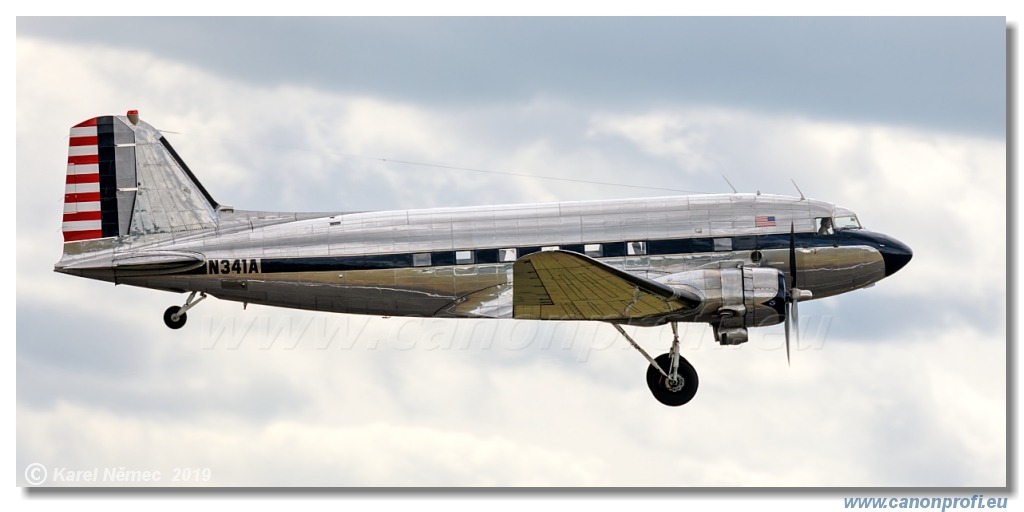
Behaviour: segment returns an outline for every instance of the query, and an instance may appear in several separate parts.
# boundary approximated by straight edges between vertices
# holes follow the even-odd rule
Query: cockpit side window
[[[841,230],[848,229],[860,229],[862,228],[856,216],[854,215],[848,215],[844,216],[837,216],[834,223],[835,229]]]
[[[815,219],[815,225],[817,228],[817,235],[830,235],[834,233],[833,222],[831,217],[820,217]]]

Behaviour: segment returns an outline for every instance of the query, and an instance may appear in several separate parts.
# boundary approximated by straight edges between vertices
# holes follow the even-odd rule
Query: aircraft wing
[[[513,265],[513,319],[566,320],[626,320],[665,314],[676,311],[697,308],[701,302],[700,298],[690,294],[610,266],[578,253],[565,251],[542,251],[518,258]]]

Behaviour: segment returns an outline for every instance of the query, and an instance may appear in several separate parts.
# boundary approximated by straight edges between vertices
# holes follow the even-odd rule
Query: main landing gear
[[[646,378],[648,386],[656,399],[664,405],[673,406],[679,406],[687,403],[693,398],[698,388],[699,380],[695,368],[684,358],[680,355],[677,322],[672,322],[673,339],[670,352],[653,358],[642,348],[617,324],[612,324],[628,342],[647,359],[650,364],[648,368]]]
[[[184,305],[180,306],[171,306],[165,312],[163,318],[166,325],[172,329],[179,329],[187,322],[187,316],[186,312],[207,297],[206,293],[202,293],[196,298],[198,292],[192,291]]]

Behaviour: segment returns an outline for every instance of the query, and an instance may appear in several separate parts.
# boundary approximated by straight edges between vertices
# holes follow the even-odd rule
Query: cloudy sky
[[[1005,24],[1002,18],[900,19],[17,19],[17,484],[30,463],[64,471],[115,468],[162,471],[161,485],[387,486],[984,487],[1006,485],[1006,293]],[[729,191],[724,174],[740,191],[793,194],[792,177],[807,195],[854,209],[866,227],[892,235],[914,248],[914,260],[876,287],[801,305],[804,339],[787,369],[779,327],[755,331],[743,347],[718,348],[706,326],[686,326],[683,352],[700,372],[701,392],[684,408],[666,408],[652,399],[644,382],[646,362],[608,326],[582,323],[389,319],[292,311],[209,300],[190,312],[186,328],[170,332],[161,321],[162,311],[182,296],[77,279],[51,272],[61,252],[60,222],[68,127],[95,115],[120,114],[131,108],[162,130],[218,202],[248,209],[317,211],[398,209]],[[634,330],[638,341],[652,352],[665,352],[671,335],[666,327]],[[209,481],[170,481],[181,468],[208,469]]]

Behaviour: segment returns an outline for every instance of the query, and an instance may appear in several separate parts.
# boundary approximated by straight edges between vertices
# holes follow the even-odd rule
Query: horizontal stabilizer
[[[121,270],[129,269],[133,270],[166,271],[181,271],[202,266],[205,262],[202,255],[198,253],[175,251],[149,251],[130,253],[114,257],[112,267]]]

